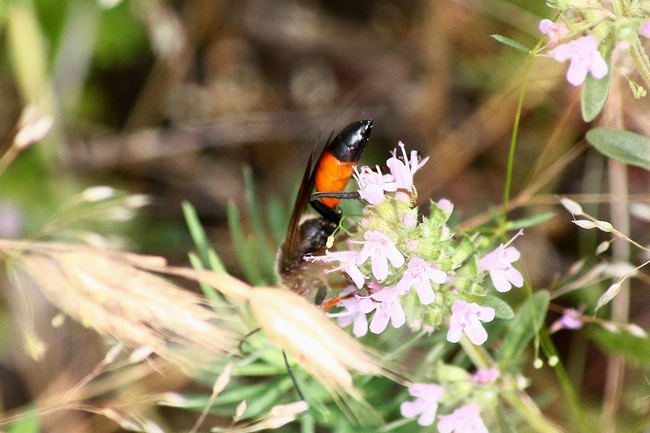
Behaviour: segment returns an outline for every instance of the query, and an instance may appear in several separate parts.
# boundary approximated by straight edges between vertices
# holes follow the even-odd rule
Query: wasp
[[[373,123],[372,120],[360,120],[347,126],[325,145],[312,171],[312,166],[315,154],[315,147],[312,152],[305,170],[293,210],[286,238],[280,249],[277,264],[277,271],[284,286],[304,297],[313,299],[315,305],[321,305],[327,296],[328,284],[325,272],[329,265],[321,262],[309,262],[303,259],[306,255],[322,253],[329,238],[339,226],[342,216],[339,204],[342,198],[358,198],[358,193],[344,191],[369,139]],[[303,217],[308,204],[317,212],[317,216]]]

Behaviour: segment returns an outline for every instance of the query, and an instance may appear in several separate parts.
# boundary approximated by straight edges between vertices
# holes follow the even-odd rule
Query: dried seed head
[[[353,386],[350,371],[355,371],[360,373],[378,375],[383,373],[377,361],[370,355],[354,340],[323,314],[323,312],[295,293],[274,288],[254,288],[249,299],[252,312],[261,327],[276,345],[286,351],[299,361],[301,365],[331,389],[342,390],[352,394]]]
[[[235,335],[211,322],[216,317],[213,312],[202,305],[201,297],[180,289],[158,276],[137,268],[137,264],[159,265],[165,262],[159,258],[116,253],[82,247],[72,248],[68,246],[58,251],[44,249],[18,255],[16,259],[18,266],[28,275],[35,280],[50,300],[60,309],[75,319],[132,347],[144,346],[164,357],[173,360],[183,358],[172,348],[172,342],[199,351],[209,356],[220,354],[230,349]]]

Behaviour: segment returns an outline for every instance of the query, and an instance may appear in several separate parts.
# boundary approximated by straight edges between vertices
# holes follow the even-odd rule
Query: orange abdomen
[[[316,169],[315,178],[315,188],[317,192],[342,192],[346,187],[353,173],[356,162],[340,162],[329,150],[325,150],[321,156]],[[322,198],[321,201],[327,206],[333,209],[339,204],[340,199],[336,198]]]

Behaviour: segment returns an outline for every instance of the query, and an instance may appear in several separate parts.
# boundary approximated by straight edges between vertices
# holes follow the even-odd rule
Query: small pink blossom
[[[500,377],[500,373],[499,369],[495,368],[491,368],[489,369],[481,369],[477,370],[475,374],[471,377],[476,384],[486,384],[493,383]]]
[[[493,320],[495,316],[495,310],[490,307],[482,307],[475,303],[470,303],[460,300],[455,300],[452,306],[452,315],[450,319],[450,325],[447,336],[448,341],[454,343],[460,341],[463,331],[474,345],[482,345],[487,339],[488,335],[481,322],[489,322]]]
[[[437,202],[437,203],[440,208],[445,214],[448,218],[450,216],[453,211],[453,204],[450,200],[446,199],[442,199]]]
[[[361,312],[366,314],[376,310],[370,325],[370,332],[378,334],[385,330],[390,320],[394,328],[400,328],[405,322],[405,314],[398,300],[400,295],[395,287],[387,287],[371,295],[371,297],[361,299],[358,305]]]
[[[646,21],[643,25],[641,29],[641,35],[647,38],[650,38],[650,21]]]
[[[348,250],[332,252],[327,250],[324,256],[306,256],[304,260],[313,261],[321,261],[326,262],[339,261],[341,265],[336,268],[325,271],[328,272],[332,272],[342,270],[347,273],[358,288],[363,287],[365,279],[364,276],[357,266],[356,262],[359,254],[359,251]]]
[[[522,274],[511,264],[520,258],[520,252],[514,247],[507,247],[516,237],[523,233],[521,230],[515,237],[509,241],[506,245],[502,244],[493,251],[480,259],[478,267],[479,271],[488,271],[492,281],[497,291],[504,292],[511,290],[512,286],[522,287],[524,282]]]
[[[588,35],[558,46],[547,53],[552,57],[560,62],[570,59],[571,62],[567,74],[567,81],[572,85],[577,86],[583,83],[589,71],[595,79],[601,79],[607,75],[609,67],[598,50],[599,39],[592,35]]]
[[[424,260],[415,256],[409,261],[408,268],[404,273],[403,277],[396,285],[397,291],[402,294],[408,293],[411,287],[415,286],[420,302],[425,305],[432,303],[435,299],[435,294],[432,287],[431,282],[438,284],[442,284],[446,281],[447,275],[445,272],[438,269],[433,264],[429,264]]]
[[[355,166],[355,179],[359,187],[359,195],[370,204],[375,206],[381,204],[385,199],[385,192],[393,192],[397,191],[397,186],[391,174],[382,174],[380,169],[378,167],[376,172],[364,165],[359,172]]]
[[[488,430],[480,416],[480,408],[474,403],[470,403],[459,408],[449,415],[439,415],[438,429],[440,433],[488,433]]]
[[[403,159],[397,158],[397,148],[393,152],[393,157],[389,158],[386,164],[390,170],[398,187],[412,192],[413,184],[413,175],[428,161],[428,157],[420,161],[416,151],[412,151],[411,154],[410,161],[407,155],[404,144],[400,141],[398,144],[402,151]]]
[[[402,403],[400,409],[403,416],[407,418],[411,418],[420,415],[417,421],[420,426],[428,426],[434,423],[440,399],[445,395],[445,389],[441,386],[433,384],[416,383],[408,387],[409,392],[411,396],[416,397],[416,400]]]
[[[338,306],[344,307],[344,311],[332,316],[336,316],[339,326],[346,327],[353,323],[353,334],[357,337],[362,337],[366,335],[368,330],[368,321],[365,313],[362,312],[359,305],[362,299],[357,295],[342,299],[338,302]],[[341,295],[345,297],[346,293],[345,291]]]
[[[379,281],[383,281],[389,274],[388,261],[390,261],[395,268],[401,267],[405,261],[404,256],[401,254],[392,240],[384,234],[378,231],[367,231],[364,235],[366,241],[362,242],[364,246],[356,258],[356,265],[361,267],[370,257],[373,276]]]
[[[539,25],[539,30],[544,34],[548,36],[550,46],[555,46],[559,44],[560,40],[567,36],[570,32],[565,22],[555,23],[548,19],[543,19]]]
[[[568,308],[563,310],[563,315],[556,321],[551,325],[549,329],[549,333],[554,333],[561,329],[578,329],[583,326],[582,315],[582,311],[570,308]]]

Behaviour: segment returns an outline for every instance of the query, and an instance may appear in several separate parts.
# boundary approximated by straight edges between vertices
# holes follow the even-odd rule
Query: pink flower
[[[440,433],[449,433],[453,432],[458,433],[488,433],[487,427],[485,425],[479,414],[480,411],[478,405],[471,403],[456,409],[451,415],[440,415],[439,417],[438,429]]]
[[[440,208],[445,214],[448,218],[450,216],[453,211],[453,204],[450,200],[446,199],[442,199],[437,202],[437,203]]]
[[[376,310],[370,325],[370,331],[376,334],[383,332],[386,328],[389,321],[390,320],[394,328],[400,328],[405,322],[405,314],[398,300],[400,296],[395,287],[388,287],[373,294],[368,298],[362,298],[359,303],[359,310],[364,313],[369,313],[374,310]]]
[[[313,261],[322,261],[326,262],[339,261],[342,265],[334,269],[327,270],[326,273],[342,270],[346,272],[358,288],[363,287],[365,278],[357,266],[356,263],[359,253],[358,251],[350,250],[331,252],[328,249],[325,256],[306,256],[304,260]]]
[[[353,324],[353,334],[357,337],[362,337],[366,335],[368,330],[368,323],[366,314],[361,311],[359,305],[362,299],[357,294],[353,297],[346,298],[340,300],[337,305],[345,308],[345,310],[337,314],[331,315],[329,316],[336,316],[339,326],[346,327],[351,324]],[[345,296],[346,292],[345,290],[340,296]]]
[[[402,403],[400,409],[403,416],[407,418],[412,418],[420,414],[417,423],[422,426],[428,426],[434,423],[440,399],[445,395],[445,390],[442,386],[431,384],[416,383],[408,387],[409,392],[411,396],[417,397],[415,401],[409,401]]]
[[[552,47],[558,45],[559,41],[565,37],[570,33],[569,29],[566,24],[562,22],[556,23],[548,19],[544,19],[539,23],[539,28],[542,33],[548,35],[549,43]]]
[[[561,329],[578,329],[583,326],[582,315],[582,311],[570,308],[569,308],[563,310],[563,315],[556,321],[551,325],[549,329],[549,333],[554,333]]]
[[[378,231],[368,231],[363,235],[367,242],[363,242],[363,247],[356,259],[356,265],[361,266],[370,258],[371,260],[373,276],[379,281],[383,280],[387,277],[389,272],[388,263],[389,260],[395,268],[401,267],[405,261],[404,257],[399,251],[392,240],[382,233]]]
[[[412,151],[410,160],[409,160],[403,143],[400,141],[398,144],[402,151],[403,159],[397,158],[397,148],[393,153],[393,157],[389,158],[386,164],[389,168],[399,189],[405,189],[412,192],[413,184],[413,175],[428,161],[428,157],[421,161],[419,161],[418,153],[416,151]]]
[[[641,29],[641,35],[642,35],[647,38],[650,38],[650,21],[646,21],[643,25]]]
[[[408,268],[404,273],[403,277],[396,285],[397,291],[402,294],[408,293],[411,287],[415,286],[420,302],[425,305],[432,303],[435,299],[435,294],[431,285],[432,281],[437,284],[442,284],[446,281],[447,275],[445,272],[438,269],[433,264],[429,264],[421,258],[414,257],[409,261]]]
[[[476,384],[483,384],[494,383],[500,376],[500,371],[496,368],[492,368],[488,369],[481,369],[477,370],[475,374],[471,377]]]
[[[498,292],[506,292],[512,289],[512,285],[522,287],[524,282],[522,274],[511,264],[520,258],[520,253],[515,247],[507,247],[516,237],[523,233],[521,230],[515,237],[509,241],[506,245],[502,244],[492,252],[480,259],[478,267],[479,271],[489,271],[492,282]]]
[[[395,192],[397,189],[397,185],[394,181],[392,175],[388,174],[383,175],[378,167],[376,172],[375,172],[365,165],[360,171],[355,169],[355,179],[359,187],[359,195],[370,204],[375,206],[381,204],[385,199],[385,192]]]
[[[588,35],[558,46],[547,53],[560,63],[570,58],[571,62],[567,74],[567,81],[572,85],[577,86],[583,83],[589,71],[596,79],[600,79],[606,76],[608,72],[608,68],[607,64],[598,50],[599,39],[592,35]]]
[[[450,319],[450,325],[447,337],[448,341],[454,343],[460,341],[463,331],[474,345],[482,345],[487,339],[488,335],[481,322],[489,322],[493,320],[495,316],[495,310],[490,307],[483,307],[474,303],[470,303],[460,300],[455,300],[452,306],[452,315]]]

